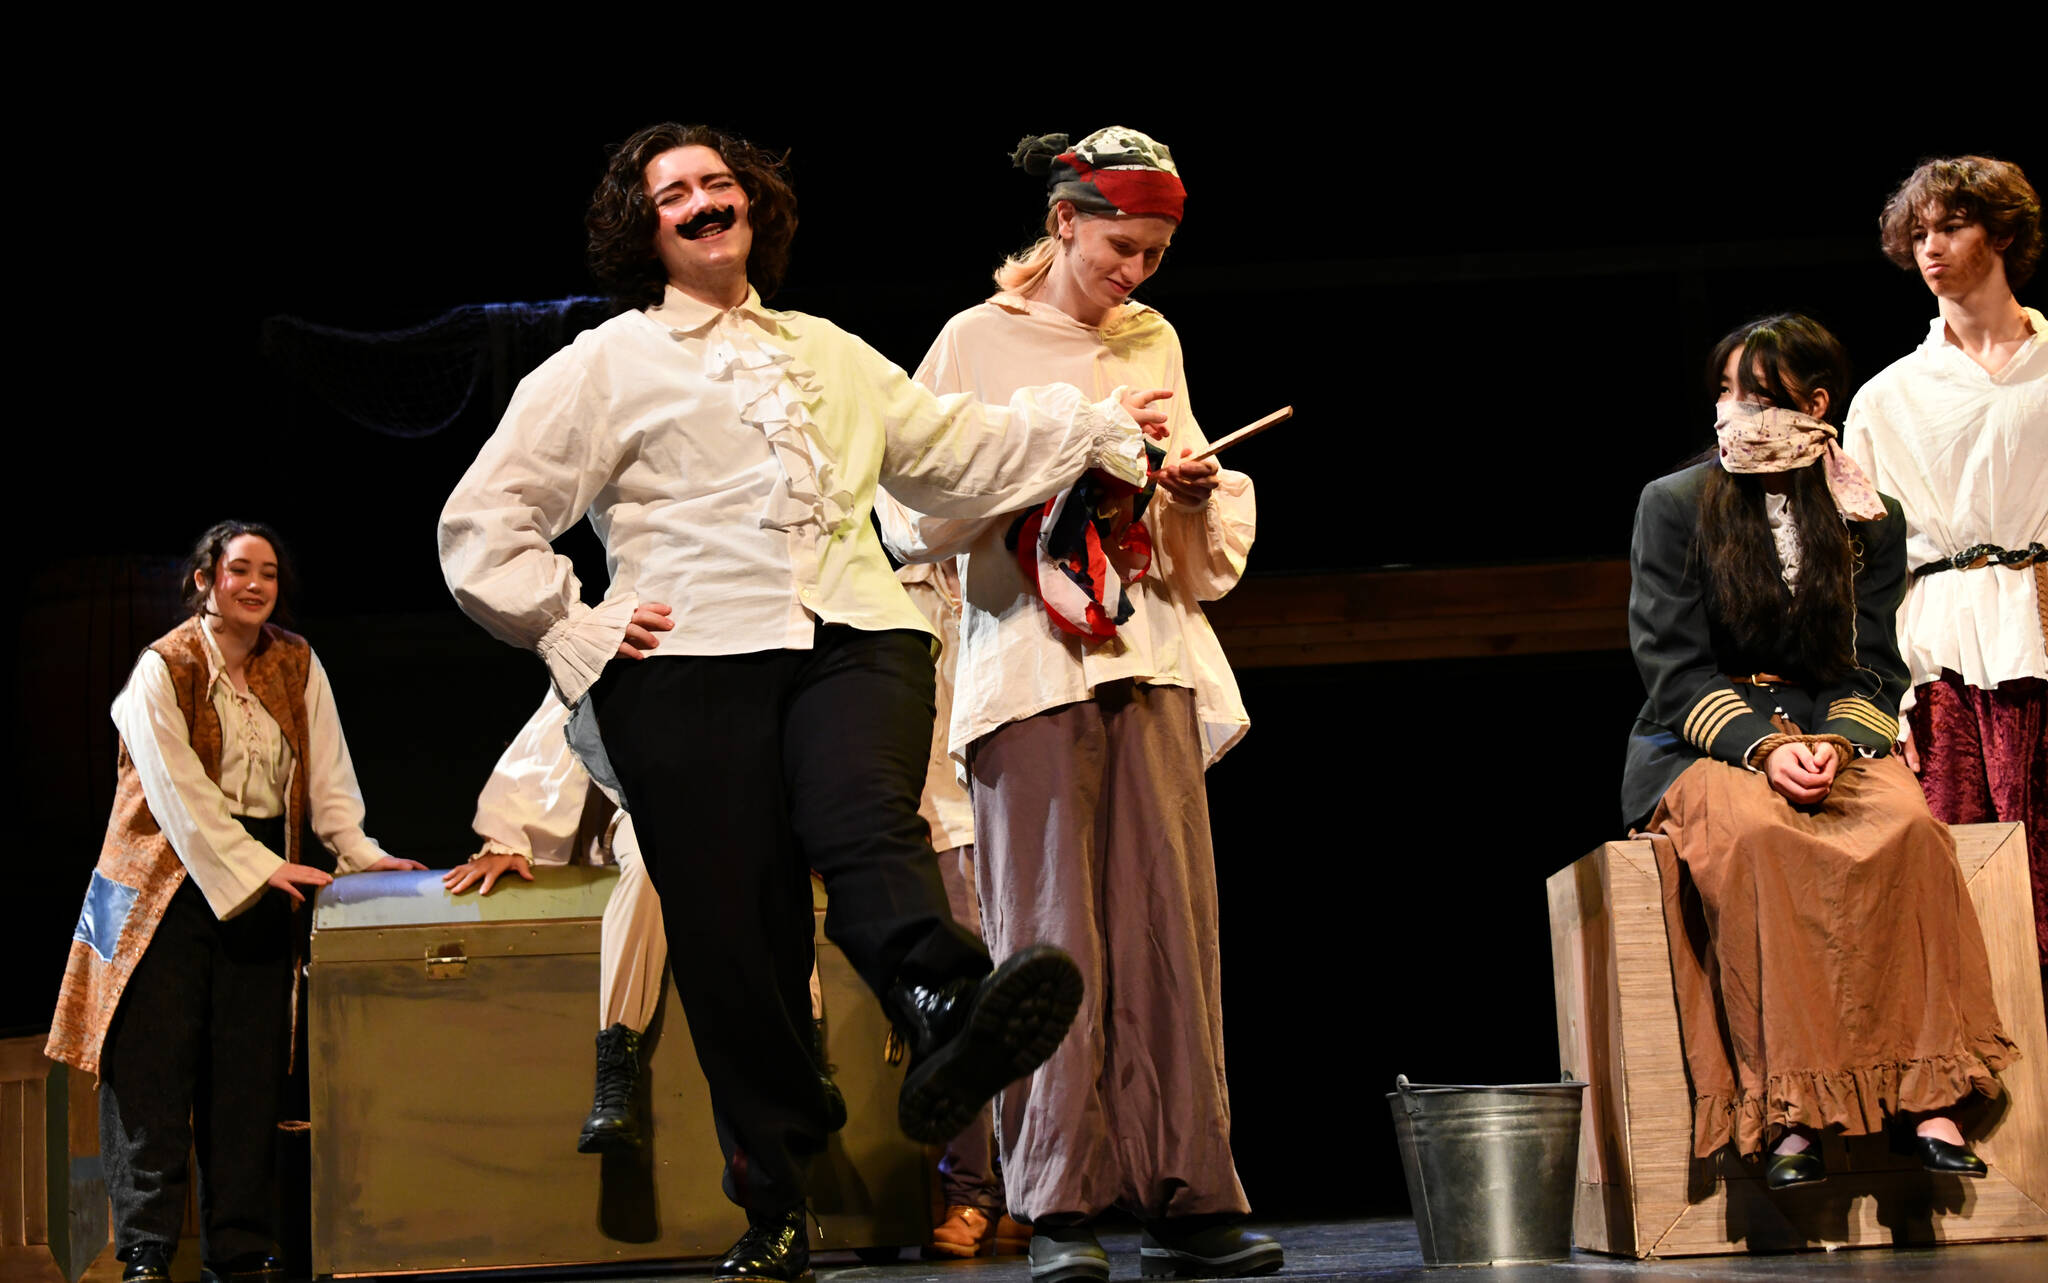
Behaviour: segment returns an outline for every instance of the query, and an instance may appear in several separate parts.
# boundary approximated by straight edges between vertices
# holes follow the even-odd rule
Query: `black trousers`
[[[101,1148],[119,1252],[150,1243],[172,1250],[179,1240],[187,1198],[188,1152],[197,1150],[203,1259],[220,1263],[250,1253],[276,1252],[276,1127],[286,1065],[291,985],[291,913],[284,897],[267,892],[251,907],[227,922],[217,919],[190,877],[179,887],[131,976],[103,1043],[99,1099]],[[275,850],[283,849],[283,820],[244,820],[244,827]]]
[[[814,649],[612,662],[592,692],[605,750],[629,800],[647,872],[661,897],[672,976],[708,1086],[726,1161],[726,1195],[750,1211],[769,1215],[804,1200],[806,1165],[825,1146],[826,1105],[809,1048],[809,977],[814,959],[809,871],[823,876],[829,901],[825,931],[877,994],[899,979],[935,983],[989,971],[985,948],[953,921],[918,804],[933,730],[934,667],[926,635],[819,626]]]

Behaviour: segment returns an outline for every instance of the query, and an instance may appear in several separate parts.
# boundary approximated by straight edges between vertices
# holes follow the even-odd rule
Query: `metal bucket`
[[[1480,1265],[1561,1260],[1570,1257],[1583,1082],[1489,1086],[1412,1084],[1401,1074],[1389,1100],[1426,1266]]]

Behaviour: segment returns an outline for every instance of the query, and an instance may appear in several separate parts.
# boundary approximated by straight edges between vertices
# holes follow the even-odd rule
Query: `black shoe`
[[[833,1077],[834,1068],[828,1061],[826,1048],[824,1021],[813,1021],[812,1053],[827,1107],[827,1133],[841,1131],[847,1123],[848,1113],[845,1098]]]
[[[936,988],[899,982],[890,988],[883,1005],[912,1049],[911,1065],[899,1098],[899,1127],[913,1140],[941,1145],[962,1131],[997,1090],[1037,1069],[1057,1049],[1082,1002],[1080,970],[1063,950],[1039,944],[1017,952],[980,982],[964,978]]]
[[[610,1026],[596,1037],[597,1065],[594,1107],[585,1121],[577,1143],[578,1153],[628,1154],[638,1151],[643,1145],[642,1132],[632,1104],[640,1070],[639,1051],[640,1035],[621,1023]]]
[[[125,1263],[121,1283],[169,1283],[172,1251],[169,1247],[152,1243],[121,1250],[116,1257]]]
[[[1765,1177],[1765,1184],[1769,1190],[1777,1191],[1805,1185],[1824,1183],[1828,1177],[1825,1166],[1817,1146],[1797,1153],[1772,1155]]]
[[[201,1283],[284,1283],[284,1270],[280,1261],[267,1253],[257,1252],[243,1255],[222,1263],[203,1265],[200,1276]]]
[[[1042,1222],[1034,1226],[1027,1250],[1031,1283],[1105,1283],[1110,1274],[1109,1258],[1091,1229],[1083,1225],[1061,1225]]]
[[[1152,1223],[1141,1238],[1141,1276],[1145,1278],[1235,1278],[1270,1274],[1280,1269],[1285,1261],[1282,1246],[1269,1236],[1246,1228],[1241,1222],[1200,1217],[1179,1221],[1172,1219]]]
[[[806,1227],[806,1209],[801,1203],[782,1213],[758,1218],[749,1211],[750,1227],[717,1264],[711,1276],[711,1283],[815,1283],[810,1269]]]
[[[1987,1165],[1965,1146],[1958,1146],[1934,1137],[1918,1135],[1896,1128],[1892,1135],[1892,1149],[1897,1153],[1918,1160],[1925,1171],[1935,1174],[1983,1178],[1988,1175]]]

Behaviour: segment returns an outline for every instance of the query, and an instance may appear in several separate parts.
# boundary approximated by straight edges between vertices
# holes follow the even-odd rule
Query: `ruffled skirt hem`
[[[1833,1128],[1852,1136],[1877,1133],[1892,1115],[1929,1113],[1949,1108],[1973,1094],[1995,1099],[2003,1090],[1995,1075],[2022,1056],[2016,1045],[1997,1031],[1975,1037],[1968,1051],[1854,1068],[1799,1070],[1770,1074],[1763,1093],[1712,1094],[1694,1100],[1694,1155],[1703,1159],[1731,1142],[1744,1157],[1760,1154],[1787,1124],[1817,1129]]]

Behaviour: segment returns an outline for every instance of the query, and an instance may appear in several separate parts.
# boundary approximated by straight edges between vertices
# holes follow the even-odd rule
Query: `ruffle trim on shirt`
[[[1768,1076],[1764,1094],[1707,1095],[1695,1099],[1694,1155],[1703,1159],[1731,1141],[1742,1156],[1759,1155],[1773,1138],[1773,1130],[1789,1123],[1812,1128],[1839,1127],[1850,1136],[1880,1132],[1891,1114],[1932,1112],[1950,1107],[1974,1092],[1994,1099],[2004,1090],[1994,1074],[2022,1056],[2016,1045],[1996,1031],[1974,1038],[1968,1051],[1858,1068],[1790,1071]]]
[[[1095,403],[1082,403],[1075,412],[1075,425],[1089,443],[1089,465],[1133,487],[1141,488],[1146,484],[1148,470],[1143,431],[1121,404],[1128,388],[1120,385],[1107,397]]]
[[[822,398],[822,386],[815,372],[790,354],[764,341],[734,310],[721,314],[706,342],[704,374],[708,381],[732,383],[738,394],[740,419],[764,434],[783,473],[787,494],[773,497],[759,521],[761,528],[787,530],[813,520],[825,533],[836,535],[851,525],[856,495],[838,474],[837,461],[821,437],[812,409]]]
[[[572,705],[583,698],[618,649],[638,603],[637,594],[627,594],[592,606],[579,602],[572,605],[567,616],[549,628],[536,648],[547,666],[558,695],[565,704]]]

